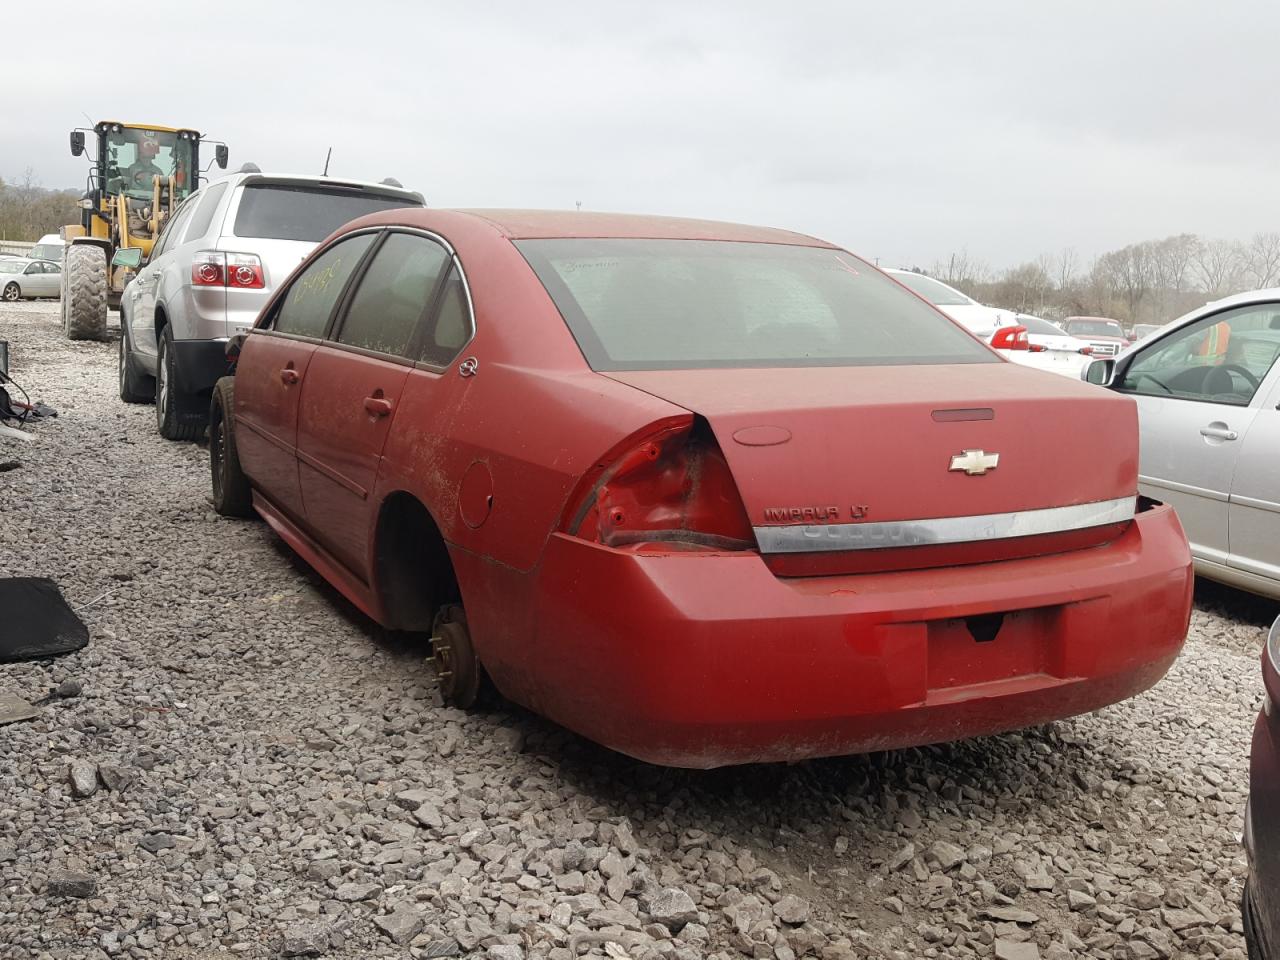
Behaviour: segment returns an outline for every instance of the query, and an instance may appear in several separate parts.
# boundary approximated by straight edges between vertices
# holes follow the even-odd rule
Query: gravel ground
[[[0,665],[0,691],[43,702],[37,719],[0,727],[0,957],[405,957],[752,957],[1245,958],[1236,908],[1245,866],[1239,846],[1249,732],[1261,693],[1257,655],[1275,606],[1222,588],[1201,588],[1186,654],[1153,692],[1097,714],[1018,734],[849,759],[699,773],[658,769],[617,756],[512,708],[473,716],[439,706],[423,664],[423,645],[385,638],[286,550],[261,523],[221,521],[208,506],[206,450],[158,438],[151,407],[125,406],[115,397],[115,344],[66,343],[58,337],[56,304],[0,305],[0,338],[12,342],[12,373],[62,415],[32,428],[36,444],[0,440],[0,461],[17,457],[22,468],[0,475],[4,539],[0,573],[52,575],[92,629],[87,649],[50,662]]]

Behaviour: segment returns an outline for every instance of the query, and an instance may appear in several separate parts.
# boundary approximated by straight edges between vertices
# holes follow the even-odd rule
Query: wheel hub
[[[467,709],[476,702],[480,685],[480,668],[461,609],[455,606],[444,608],[438,616],[431,640],[432,654],[427,661],[434,669],[442,696],[447,704]]]

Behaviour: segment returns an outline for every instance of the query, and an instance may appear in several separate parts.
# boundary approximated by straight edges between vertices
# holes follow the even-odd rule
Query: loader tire
[[[107,265],[105,253],[100,247],[89,244],[73,244],[66,249],[63,276],[64,276],[61,305],[65,337],[72,340],[105,340],[107,336]]]

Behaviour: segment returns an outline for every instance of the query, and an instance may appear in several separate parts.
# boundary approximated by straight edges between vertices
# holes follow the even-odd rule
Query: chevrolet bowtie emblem
[[[993,453],[989,454],[980,449],[964,450],[961,454],[952,456],[949,471],[963,471],[966,475],[973,476],[984,475],[987,471],[997,468],[999,461],[999,453]]]

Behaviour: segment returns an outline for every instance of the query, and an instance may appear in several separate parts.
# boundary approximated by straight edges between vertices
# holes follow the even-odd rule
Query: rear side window
[[[207,234],[212,224],[214,214],[227,188],[226,182],[210,186],[202,196],[184,238],[184,242],[203,237]]]
[[[338,342],[382,353],[409,358],[410,345],[431,304],[438,281],[449,263],[448,252],[439,244],[426,238],[402,233],[392,233],[374,255],[356,290],[336,338]]]
[[[245,237],[319,242],[349,221],[379,211],[421,205],[403,197],[383,195],[357,189],[303,185],[278,185],[251,183],[244,186],[237,210],[233,229],[236,236]]]
[[[275,316],[273,327],[278,332],[318,338],[323,336],[334,307],[348,281],[376,236],[373,232],[357,235],[336,243],[321,254],[301,273],[291,283]]]
[[[441,367],[448,365],[470,338],[471,332],[471,317],[464,283],[460,272],[455,268],[450,273],[445,282],[435,320],[423,341],[417,360]]]
[[[838,249],[771,244],[697,240],[646,240],[607,238],[526,240],[516,242],[563,315],[589,364],[596,370],[680,369],[724,367],[779,367],[1000,362],[998,358],[957,325],[862,261]]]

